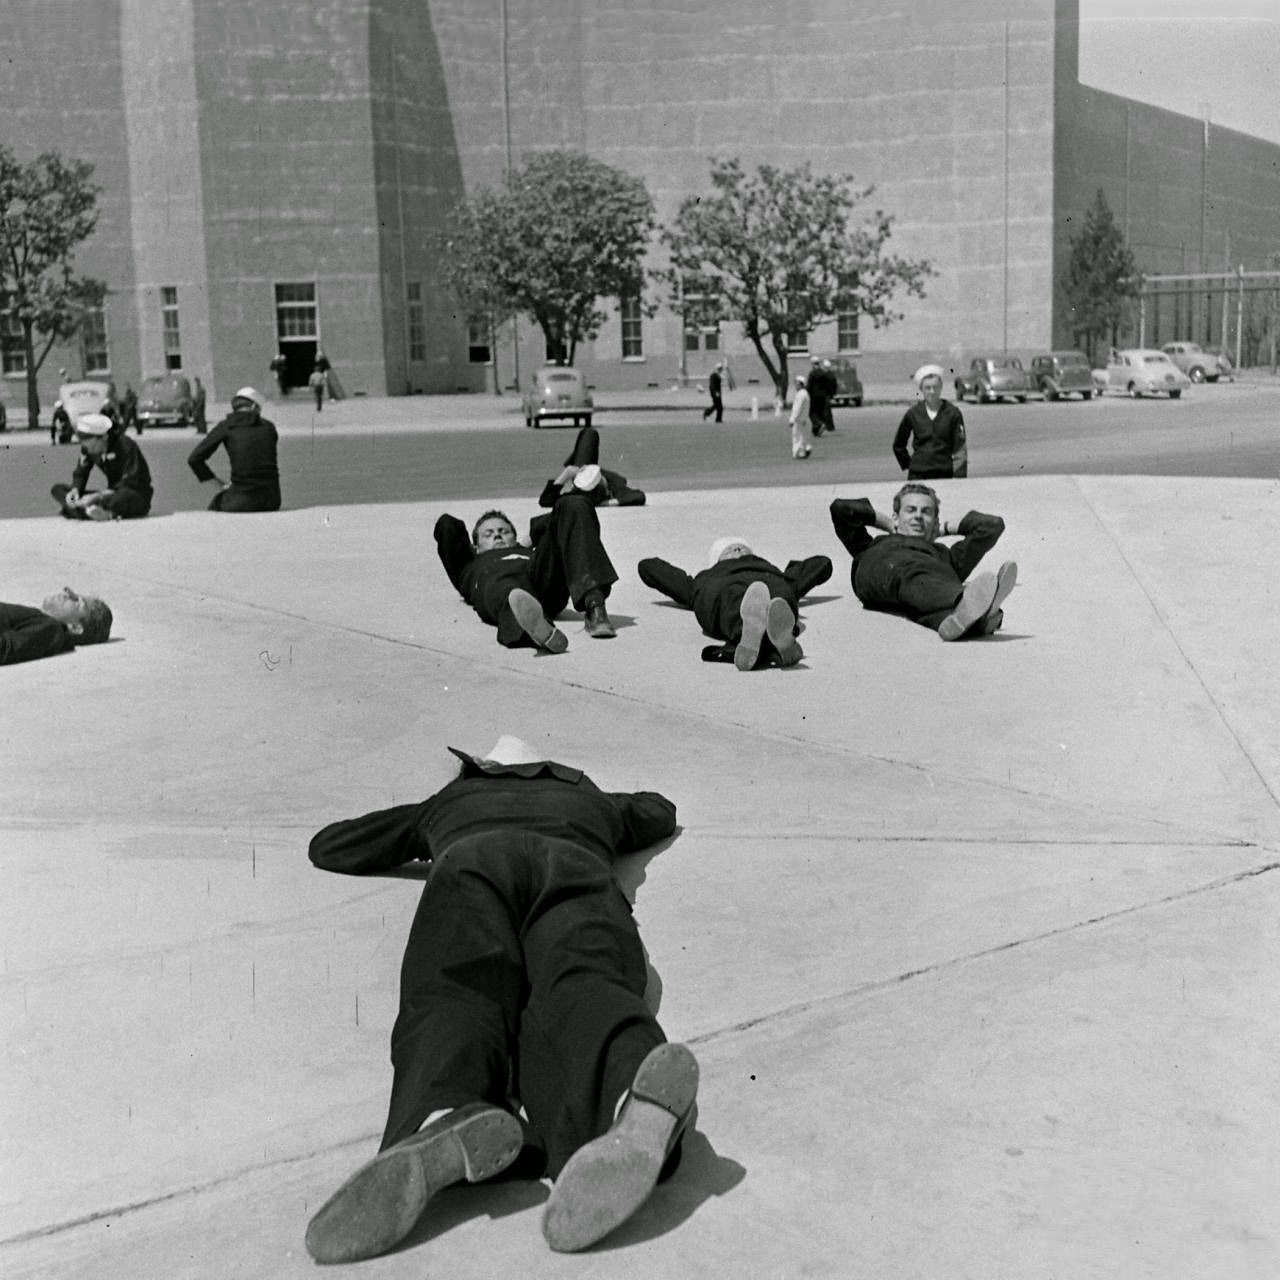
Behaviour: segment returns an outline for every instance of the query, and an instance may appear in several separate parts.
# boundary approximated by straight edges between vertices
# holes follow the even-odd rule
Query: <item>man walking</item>
[[[722,397],[724,362],[720,360],[712,370],[708,380],[708,388],[711,404],[704,409],[702,416],[704,421],[714,413],[714,421],[720,424],[723,420],[723,402]]]
[[[944,478],[965,478],[968,473],[967,443],[963,415],[957,406],[942,398],[943,370],[938,365],[926,365],[916,375],[922,399],[912,406],[903,417],[894,438],[893,451],[898,463],[911,481]]]

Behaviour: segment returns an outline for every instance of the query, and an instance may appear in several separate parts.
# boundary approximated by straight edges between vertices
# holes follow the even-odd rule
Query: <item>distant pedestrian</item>
[[[824,393],[824,404],[823,423],[825,432],[830,433],[835,431],[834,414],[834,404],[839,391],[839,383],[830,359],[822,359],[820,369]]]
[[[289,393],[288,366],[288,360],[282,350],[269,362],[269,368],[276,380],[281,397],[287,397]]]
[[[193,380],[193,416],[196,433],[202,435],[207,433],[206,405],[207,401],[206,390],[200,378],[196,376]]]
[[[59,443],[72,443],[72,426],[70,416],[61,400],[57,400],[53,406],[50,429],[51,444],[55,445]]]
[[[827,384],[823,376],[820,359],[812,356],[806,384],[809,395],[809,419],[813,437],[819,439],[826,429],[827,409]]]
[[[137,394],[128,382],[126,384],[125,391],[120,400],[120,417],[122,427],[126,430],[133,427],[139,436],[142,432],[137,415],[138,398]]]
[[[314,397],[317,412],[322,412],[326,386],[326,379],[325,374],[317,364],[308,380],[308,385]]]
[[[917,372],[916,378],[922,398],[902,418],[893,442],[893,453],[910,480],[967,477],[967,443],[963,416],[957,406],[942,398],[943,372],[938,365],[926,365]]]
[[[791,433],[791,450],[793,459],[802,460],[810,457],[811,449],[804,436],[804,428],[810,417],[810,396],[804,375],[797,375],[795,380],[796,392],[789,421]]]
[[[261,397],[252,387],[242,387],[232,398],[231,413],[214,427],[189,455],[188,464],[201,482],[213,482],[220,486],[208,506],[208,510],[233,513],[275,511],[281,506],[277,451],[277,433],[275,425],[261,416]],[[206,462],[220,447],[225,447],[230,464],[230,481],[223,483]]]
[[[7,410],[2,400],[0,401],[0,432],[7,431]]]
[[[708,387],[711,402],[709,406],[704,409],[702,416],[704,421],[714,413],[716,422],[720,424],[723,420],[723,402],[722,397],[724,362],[720,361],[714,368],[709,376]]]

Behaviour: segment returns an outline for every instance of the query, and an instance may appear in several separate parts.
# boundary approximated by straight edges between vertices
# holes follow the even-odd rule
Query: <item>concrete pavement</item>
[[[557,659],[501,649],[450,588],[433,555],[435,504],[311,509],[237,518],[191,513],[111,526],[9,521],[6,598],[35,602],[62,583],[104,595],[117,613],[112,644],[5,671],[0,820],[5,1050],[0,1265],[5,1277],[283,1277],[314,1274],[300,1243],[307,1216],[377,1144],[390,1077],[387,1049],[401,951],[418,893],[414,882],[324,876],[306,862],[307,838],[328,820],[429,793],[452,773],[445,743],[481,749],[506,730],[586,767],[605,787],[656,787],[678,802],[682,831],[669,846],[622,868],[655,970],[664,1027],[696,1048],[703,1070],[699,1126],[679,1175],[620,1233],[582,1259],[549,1254],[538,1233],[539,1184],[447,1191],[411,1248],[349,1270],[370,1277],[655,1277],[705,1273],[766,1277],[1264,1277],[1280,1271],[1280,1090],[1275,1069],[1280,890],[1280,676],[1271,657],[1280,611],[1268,549],[1280,534],[1273,482],[1054,478],[957,482],[942,487],[948,516],[973,506],[1005,515],[1009,530],[991,558],[1018,560],[1021,574],[998,638],[955,645],[855,604],[821,488],[652,495],[645,509],[603,512],[606,540],[623,577],[609,602],[620,636],[596,643],[569,620],[570,652]],[[806,607],[805,664],[786,673],[703,666],[693,616],[655,599],[633,575],[638,557],[658,553],[693,570],[719,534],[737,533],[773,559],[825,551],[838,568]],[[527,518],[530,500],[495,493],[493,502]]]

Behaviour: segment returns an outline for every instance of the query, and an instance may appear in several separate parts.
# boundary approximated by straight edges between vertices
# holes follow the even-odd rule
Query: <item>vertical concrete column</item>
[[[161,289],[176,287],[183,374],[202,377],[211,399],[215,396],[216,372],[212,367],[204,209],[199,146],[197,89],[194,63],[193,0],[121,0],[121,45],[132,235],[136,272],[135,301],[142,367],[138,372],[142,377],[165,371]]]

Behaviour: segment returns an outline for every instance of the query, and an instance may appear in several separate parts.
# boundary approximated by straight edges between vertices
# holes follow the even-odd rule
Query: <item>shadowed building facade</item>
[[[444,287],[439,267],[446,212],[459,198],[501,181],[506,165],[544,147],[578,147],[645,180],[665,221],[686,195],[708,189],[708,156],[850,174],[896,219],[889,250],[935,264],[926,299],[899,298],[903,320],[886,328],[834,322],[811,334],[810,350],[858,354],[865,377],[904,379],[926,358],[954,364],[980,349],[1029,351],[1072,344],[1071,323],[1058,287],[1072,230],[1101,187],[1145,271],[1221,270],[1228,236],[1232,263],[1261,268],[1280,237],[1280,147],[1077,84],[1076,0],[978,0],[887,6],[875,0],[816,0],[798,8],[751,0],[667,5],[564,0],[277,0],[269,6],[238,0],[0,0],[0,21],[20,57],[7,63],[0,90],[7,140],[23,158],[49,148],[93,161],[103,193],[99,231],[78,253],[77,266],[106,280],[112,292],[91,341],[52,354],[40,378],[46,411],[64,365],[72,376],[107,371],[119,384],[172,367],[202,377],[218,399],[246,381],[269,389],[267,362],[281,348],[297,384],[322,347],[348,392],[481,391],[514,378],[510,326],[501,329],[495,351]],[[670,311],[622,316],[612,304],[608,323],[577,361],[596,386],[622,388],[701,378],[727,354],[741,383],[767,379],[734,325],[688,333]],[[521,321],[519,367],[525,376],[544,356],[540,333]],[[7,347],[0,393],[12,409],[24,400],[14,353]]]

